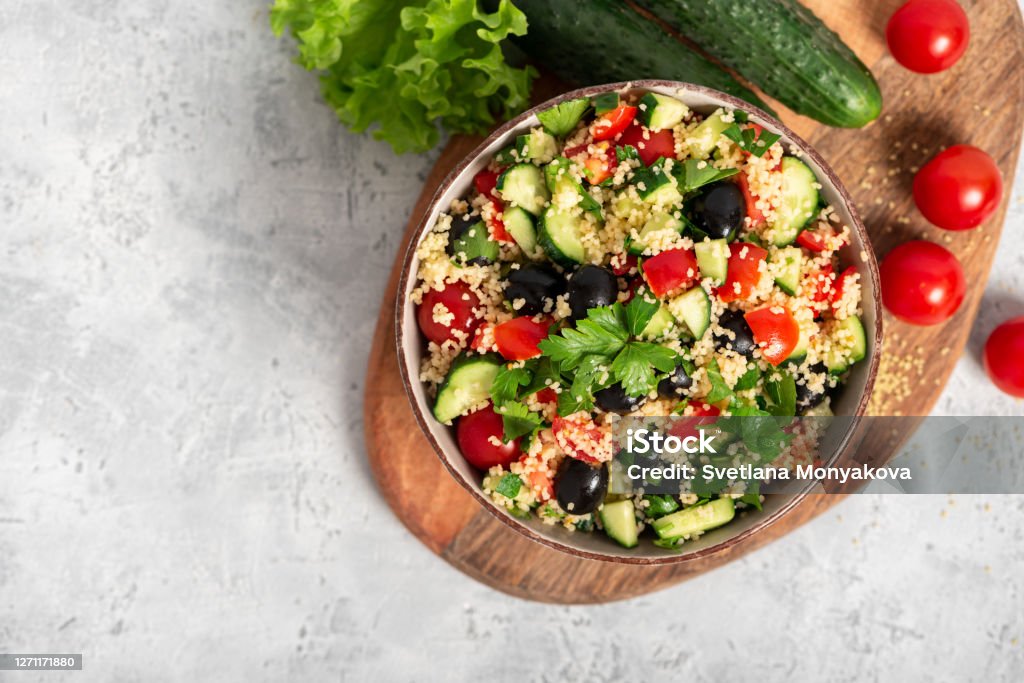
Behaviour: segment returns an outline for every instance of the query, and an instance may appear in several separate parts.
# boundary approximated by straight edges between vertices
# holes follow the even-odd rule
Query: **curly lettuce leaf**
[[[524,36],[527,28],[526,16],[508,0],[502,0],[493,13],[481,11],[473,0],[276,0],[270,14],[271,28],[279,36],[288,30],[298,43],[298,62],[308,70],[320,71],[323,95],[345,125],[357,133],[374,126],[373,137],[389,142],[397,153],[428,150],[439,141],[438,123],[451,132],[483,133],[499,118],[508,118],[528,106],[531,80],[537,73],[531,68],[515,68],[506,63],[500,45],[509,35]]]

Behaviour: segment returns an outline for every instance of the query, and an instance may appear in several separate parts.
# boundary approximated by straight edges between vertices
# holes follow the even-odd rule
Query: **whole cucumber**
[[[855,128],[863,126],[878,117],[882,106],[882,97],[878,85],[870,71],[841,39],[808,9],[795,0],[634,0],[637,4],[653,13],[715,58],[795,111],[832,126]]]
[[[642,16],[619,0],[514,0],[514,5],[527,15],[528,27],[526,36],[509,36],[513,43],[539,64],[563,79],[584,86],[612,82],[645,79],[679,80],[707,86],[733,95],[772,113],[768,105],[728,73],[671,36],[654,22]],[[497,5],[497,0],[485,0],[484,5]]]

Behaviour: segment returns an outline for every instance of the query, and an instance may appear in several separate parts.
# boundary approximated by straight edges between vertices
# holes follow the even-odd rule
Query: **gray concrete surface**
[[[1021,680],[1024,675],[1024,501],[1019,497],[860,497],[752,557],[672,590],[624,603],[595,607],[542,606],[507,598],[455,572],[408,536],[376,493],[364,462],[360,403],[368,346],[383,286],[403,224],[434,155],[395,158],[384,144],[344,133],[318,99],[315,79],[289,64],[289,49],[266,30],[265,1],[220,2],[0,0],[0,626],[0,652],[84,652],[85,672],[63,675],[0,672],[1,681],[518,680],[921,680],[927,670],[946,680]],[[979,324],[978,340],[1001,319],[1024,310],[1024,185],[1019,181]],[[951,414],[1021,414],[1023,407],[990,387],[972,354],[963,358],[937,410]]]

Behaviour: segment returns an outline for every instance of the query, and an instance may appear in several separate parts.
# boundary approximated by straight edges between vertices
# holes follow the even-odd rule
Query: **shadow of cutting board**
[[[920,416],[929,414],[965,346],[993,259],[1010,194],[1024,120],[1024,33],[1016,0],[960,0],[971,20],[970,48],[960,62],[947,72],[924,77],[904,70],[886,53],[884,25],[901,1],[805,0],[806,4],[843,37],[873,71],[881,86],[886,103],[880,120],[861,130],[830,129],[772,102],[783,121],[814,146],[835,169],[852,194],[879,256],[906,239],[924,238],[940,242],[960,257],[970,286],[965,303],[948,324],[918,329],[887,317],[885,346],[870,413],[884,415]],[[488,513],[447,473],[418,428],[399,377],[393,321],[400,260],[419,217],[449,170],[482,140],[476,137],[454,136],[443,151],[428,178],[409,221],[383,298],[366,379],[364,426],[369,459],[381,492],[397,516],[422,543],[462,572],[506,593],[533,600],[561,603],[594,603],[622,599],[661,589],[717,567],[765,545],[809,521],[842,499],[838,496],[810,496],[764,532],[713,555],[666,566],[634,566],[579,559],[527,540]],[[991,153],[1003,173],[1007,193],[997,215],[977,230],[952,234],[930,226],[915,209],[909,189],[915,171],[940,148],[957,143],[971,143]],[[554,80],[545,78],[537,84],[535,99],[540,102],[562,89]],[[881,435],[869,447],[893,453],[910,433],[883,443]]]

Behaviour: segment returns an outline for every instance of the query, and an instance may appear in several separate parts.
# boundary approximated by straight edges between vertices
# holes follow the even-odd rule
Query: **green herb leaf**
[[[649,393],[655,386],[655,369],[665,372],[669,372],[674,369],[677,356],[675,352],[666,347],[646,342],[630,342],[616,356],[611,365],[611,369],[615,379],[621,383],[626,393],[632,396],[639,396]]]
[[[761,377],[761,372],[756,363],[751,363],[748,369],[737,381],[734,387],[734,391],[743,391],[755,388]]]
[[[706,161],[694,159],[687,159],[682,166],[682,171],[677,174],[677,178],[684,192],[691,192],[703,186],[736,175],[740,170],[735,168],[725,169],[718,169]]]
[[[277,36],[289,31],[298,44],[298,61],[304,68],[320,72],[323,96],[344,124],[357,133],[374,126],[373,136],[388,142],[396,152],[427,151],[440,140],[439,122],[450,131],[484,133],[497,120],[506,120],[529,105],[530,84],[536,72],[532,67],[514,68],[505,61],[501,46],[510,35],[523,36],[527,30],[527,17],[508,0],[500,0],[494,13],[483,12],[476,0],[415,0],[411,2],[358,2],[351,0],[275,0],[270,16],[271,28]]]
[[[510,401],[495,407],[495,411],[502,416],[504,435],[503,441],[507,443],[518,437],[530,434],[541,426],[542,420],[540,415],[531,411],[522,403],[515,401]]]
[[[632,145],[616,146],[616,158],[617,162],[621,163],[624,161],[635,159],[639,159],[639,154],[636,148]]]
[[[492,402],[497,406],[518,399],[519,387],[529,385],[533,375],[529,362],[521,367],[509,367],[505,365],[501,366],[491,385],[490,392]]]
[[[703,399],[707,403],[717,403],[733,396],[733,392],[723,378],[717,360],[713,359],[706,368],[706,372],[711,385],[711,389]]]
[[[796,391],[795,380],[789,373],[779,370],[774,370],[764,382],[765,390],[773,405],[769,406],[768,410],[774,415],[783,416],[796,416]]]
[[[660,308],[660,301],[645,289],[642,291],[638,291],[625,308],[626,328],[631,336],[639,336]]]
[[[642,497],[650,503],[644,510],[645,514],[651,518],[657,518],[672,513],[679,509],[679,504],[673,496],[669,495],[659,495],[649,494]]]
[[[549,387],[554,388],[554,385],[561,383],[561,375],[557,363],[546,357],[542,357],[527,362],[527,366],[532,367],[532,378],[527,386],[520,393],[521,398],[532,394]]]
[[[515,498],[520,492],[522,484],[522,480],[518,474],[510,473],[506,473],[500,480],[495,488],[495,492],[501,495],[511,499]]]
[[[549,336],[538,345],[543,355],[558,363],[563,371],[574,369],[584,356],[591,355],[612,356],[619,352],[625,344],[629,336],[624,324],[622,309],[618,303],[613,306],[593,308],[588,311],[588,317],[578,322],[575,328],[565,328],[558,334]]]
[[[586,97],[567,101],[541,112],[537,115],[540,122],[551,135],[558,137],[563,137],[572,131],[590,107],[590,102]]]
[[[748,153],[759,158],[763,156],[782,136],[762,129],[759,135],[753,127],[741,128],[737,123],[733,123],[721,133],[727,137]]]

